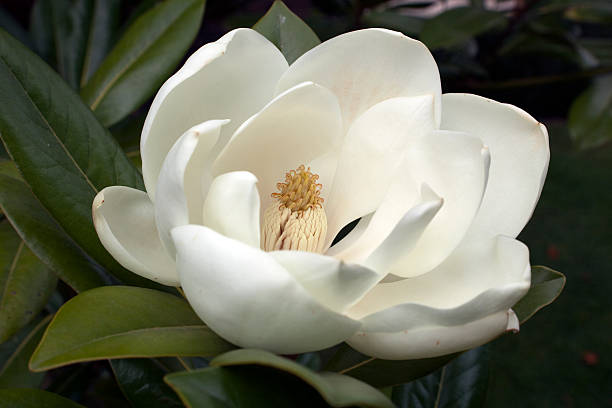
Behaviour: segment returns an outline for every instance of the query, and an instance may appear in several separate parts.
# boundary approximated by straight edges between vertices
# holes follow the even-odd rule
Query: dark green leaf
[[[31,372],[28,367],[28,362],[33,351],[40,340],[44,330],[52,316],[49,315],[45,318],[31,323],[14,336],[8,341],[0,345],[0,388],[11,388],[38,387],[45,374]]]
[[[86,102],[105,126],[109,126],[119,121],[141,105],[152,96],[173,71],[191,44],[199,28],[204,10],[204,0],[167,0],[153,8],[138,18],[126,32],[103,62],[99,69],[82,90],[81,95]]]
[[[103,60],[111,49],[114,43],[116,30],[118,26],[120,0],[87,0],[93,3],[92,17],[89,23],[89,29],[80,83],[80,87],[84,86],[101,64]]]
[[[146,286],[153,283],[124,269],[108,254],[99,241],[92,222],[91,205],[95,194],[104,187],[111,185],[125,185],[143,189],[142,179],[138,171],[129,161],[118,145],[74,92],[42,61],[6,33],[0,30],[0,136],[23,176],[36,196],[75,241],[98,262],[120,279],[128,283]]]
[[[170,371],[156,359],[118,359],[110,361],[111,366],[118,384],[125,396],[133,407],[161,408],[166,407],[181,407],[183,406],[174,391],[164,382],[163,377]]]
[[[179,297],[149,289],[120,286],[108,286],[94,289],[82,293],[68,301],[58,312],[45,333],[43,339],[31,359],[30,367],[38,371],[83,361],[131,357],[189,356],[213,356],[233,348],[204,325],[190,307],[188,303]]]
[[[399,408],[471,408],[482,407],[485,401],[489,372],[489,346],[484,346],[465,352],[441,369],[427,376],[401,386],[395,387],[393,391],[393,399]]]
[[[378,11],[370,10],[365,12],[362,18],[362,23],[368,27],[381,27],[399,31],[410,37],[417,37],[421,31],[425,21],[424,19],[407,15],[400,14],[396,12],[388,11]]]
[[[512,308],[517,315],[521,324],[522,324],[532,317],[537,311],[550,304],[559,296],[563,289],[566,279],[563,274],[543,266],[532,266],[531,286],[527,294],[518,302]]]
[[[2,221],[0,225],[0,276],[0,343],[5,341],[35,318],[44,307],[49,297],[55,288],[58,278],[43,264],[36,257],[25,245],[21,239],[13,230],[8,222]]]
[[[0,174],[0,207],[18,233],[28,246],[44,264],[54,271],[62,280],[78,292],[93,288],[105,284],[103,268],[89,257],[61,228],[49,214],[23,182],[4,176]]]
[[[296,15],[280,0],[276,0],[267,12],[252,28],[262,34],[279,48],[287,60],[289,64],[293,63],[297,58],[320,43],[319,39],[312,29]]]
[[[0,27],[5,30],[22,43],[27,46],[31,48],[31,39],[29,35],[26,30],[22,27],[20,23],[13,18],[5,9],[0,6]]]
[[[0,175],[3,175],[18,180],[22,180],[21,174],[19,172],[15,164],[12,160],[0,160]]]
[[[342,374],[346,374],[379,388],[406,383],[429,374],[443,366],[458,355],[457,353],[438,357],[413,360],[382,360],[366,356],[354,350],[344,343],[328,363],[324,369],[337,372]]]
[[[604,24],[612,24],[612,4],[598,3],[585,4],[575,5],[565,10],[564,17],[574,21],[585,23]]]
[[[335,373],[317,373],[291,360],[260,350],[241,349],[226,353],[212,360],[210,368],[188,372],[177,373],[166,376],[166,380],[177,392],[186,405],[195,407],[321,406],[320,400],[313,391],[317,392],[326,403],[334,407],[358,406],[363,407],[393,407],[392,403],[378,390],[353,378]]]
[[[420,34],[420,38],[430,49],[446,48],[462,44],[479,35],[491,30],[499,30],[504,28],[507,23],[506,17],[501,13],[485,10],[479,8],[463,7],[448,10],[437,16],[426,21]]]
[[[572,139],[578,148],[584,149],[598,147],[612,140],[612,75],[599,78],[585,91],[574,101],[570,109],[568,120],[568,125]]]
[[[53,393],[36,389],[22,388],[16,389],[0,389],[0,400],[2,403],[2,408],[84,408],[83,406],[63,397]]]
[[[34,49],[39,56],[53,66],[56,66],[56,56],[53,29],[53,5],[52,0],[36,0],[31,10],[30,21],[30,35],[34,44]]]

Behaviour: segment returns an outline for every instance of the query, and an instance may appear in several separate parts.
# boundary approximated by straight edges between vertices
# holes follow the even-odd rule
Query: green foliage
[[[293,63],[296,59],[304,53],[320,43],[319,39],[312,29],[290,10],[287,7],[282,1],[276,0],[268,11],[252,28],[262,34],[279,48],[287,60],[289,64]]]
[[[22,388],[18,388],[16,389],[0,389],[0,400],[3,408],[80,408],[84,408],[83,406],[74,402],[69,399],[65,398],[53,393],[36,389]]]
[[[31,369],[38,371],[45,370],[77,362],[130,357],[199,356],[213,356],[233,348],[202,323],[185,300],[173,295],[149,289],[119,286],[106,286],[83,292],[69,301],[58,311],[33,355],[30,364]]]
[[[559,296],[565,285],[566,277],[562,274],[547,267],[537,266],[532,267],[531,286],[528,292],[513,308],[521,324],[522,324],[532,317],[537,311],[550,304]]]
[[[581,149],[594,148],[602,145],[612,140],[612,74],[597,80],[575,100],[570,109],[568,121],[568,126],[574,143]]]
[[[134,21],[81,92],[82,98],[106,127],[115,124],[137,108],[155,93],[172,72],[191,44],[199,28],[204,10],[204,0],[168,0],[152,8]]]
[[[7,221],[0,221],[0,228],[0,273],[0,322],[0,343],[5,341],[35,318],[44,307],[49,297],[55,288],[58,278],[43,264],[36,257],[26,246]]]
[[[321,405],[321,398],[332,407],[346,407],[353,406],[373,408],[382,408],[393,407],[392,403],[378,390],[353,378],[330,372],[316,373],[301,365],[292,361],[267,352],[258,350],[242,349],[223,354],[212,360],[210,368],[168,375],[165,380],[175,389],[187,406],[195,408],[200,407],[253,407],[284,406],[309,407]],[[313,395],[315,390],[319,395]]]

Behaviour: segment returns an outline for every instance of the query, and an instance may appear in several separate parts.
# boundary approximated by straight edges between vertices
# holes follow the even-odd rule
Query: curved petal
[[[92,207],[94,225],[101,242],[108,252],[125,268],[141,276],[169,286],[179,286],[178,276],[174,261],[169,255],[160,241],[155,222],[154,207],[147,194],[142,191],[122,186],[111,186],[100,191],[95,198]]]
[[[400,324],[405,329],[431,324],[451,325],[455,322],[465,323],[509,308],[525,294],[530,285],[530,269],[528,249],[525,245],[511,238],[500,236],[493,238],[461,246],[439,266],[427,274],[394,282],[378,284],[357,304],[347,314],[354,319],[367,319],[369,325],[385,321],[387,325]],[[387,319],[384,314],[394,315],[394,307],[400,307],[405,315],[400,319]]]
[[[441,128],[466,132],[481,139],[490,150],[491,164],[488,184],[481,207],[468,234],[475,239],[494,236],[498,234],[516,237],[530,218],[541,193],[548,166],[550,153],[546,128],[528,114],[517,107],[470,94],[444,94],[443,99],[443,114]]]
[[[348,264],[334,258],[310,252],[286,251],[275,251],[268,253],[295,278],[308,292],[315,299],[328,308],[340,313],[344,312],[364,296],[382,277],[372,270],[356,264]]]
[[[145,185],[152,200],[154,201],[158,175],[166,155],[177,139],[190,127],[208,120],[226,117],[232,121],[221,133],[218,150],[241,123],[272,99],[275,86],[282,73],[287,69],[287,62],[276,47],[256,31],[248,29],[237,29],[228,33],[215,42],[204,45],[187,60],[184,66],[161,87],[152,104],[143,127],[141,142],[142,166]]]
[[[343,34],[328,40],[307,52],[295,61],[278,81],[277,94],[303,81],[312,81],[328,88],[337,96],[341,107],[345,130],[360,115],[372,106],[384,100],[396,97],[412,96],[431,94],[434,100],[436,123],[440,123],[440,99],[441,92],[440,79],[437,66],[429,50],[420,42],[409,38],[400,33],[384,29],[366,29]]]
[[[213,174],[217,175],[227,172],[241,170],[249,171],[258,178],[261,195],[262,209],[266,209],[273,201],[270,194],[276,190],[276,184],[284,179],[284,173],[338,149],[341,141],[341,120],[339,107],[335,96],[328,90],[316,84],[305,82],[278,96],[259,112],[247,120],[235,133],[225,148],[219,155],[213,166]],[[313,173],[317,173],[317,168],[312,168]],[[327,186],[322,186],[325,191]]]
[[[218,139],[222,127],[227,124],[229,120],[211,120],[193,127],[183,134],[170,150],[164,162],[158,178],[157,191],[158,199],[155,206],[155,215],[157,226],[161,240],[167,250],[174,257],[176,252],[170,234],[172,228],[182,225],[202,223],[202,208],[210,180],[210,153]]]
[[[458,132],[434,131],[426,138],[420,140],[411,145],[406,156],[406,160],[410,167],[410,174],[419,183],[426,183],[439,196],[444,198],[444,205],[429,224],[412,251],[395,264],[391,271],[395,275],[405,277],[414,277],[430,271],[448,257],[461,241],[469,228],[478,210],[484,193],[489,161],[488,152],[479,139]]]
[[[243,347],[259,348],[283,354],[291,354],[317,350],[334,345],[346,339],[358,330],[360,323],[330,310],[319,303],[280,265],[267,253],[235,240],[226,237],[206,227],[189,225],[176,228],[171,232],[177,249],[177,264],[182,285],[188,300],[196,312],[211,329],[229,341]]]
[[[433,98],[430,94],[416,97],[405,97],[389,99],[379,103],[369,109],[356,119],[346,135],[340,154],[332,188],[325,208],[328,220],[328,247],[336,235],[346,224],[375,210],[382,200],[402,160],[409,145],[429,134],[435,127]]]
[[[447,326],[435,326],[423,327],[413,330],[405,330],[394,332],[368,332],[360,331],[346,341],[351,347],[364,354],[381,359],[400,360],[435,357],[473,348],[486,343],[506,331],[518,332],[518,320],[512,310],[508,310],[495,313],[478,320],[459,325]]]
[[[257,179],[252,173],[240,171],[222,174],[214,179],[211,185],[203,207],[203,224],[226,236],[243,242],[256,248],[260,248],[260,200],[256,185]]]

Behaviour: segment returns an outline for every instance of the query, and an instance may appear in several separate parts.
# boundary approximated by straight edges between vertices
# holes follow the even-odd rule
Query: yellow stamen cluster
[[[318,175],[311,172],[310,167],[306,169],[304,165],[300,165],[296,170],[292,170],[286,173],[284,183],[277,183],[277,188],[279,192],[270,194],[272,197],[278,199],[280,203],[280,208],[287,208],[293,212],[298,211],[304,211],[310,208],[321,208],[323,200],[320,196],[322,185],[316,183],[319,177]]]

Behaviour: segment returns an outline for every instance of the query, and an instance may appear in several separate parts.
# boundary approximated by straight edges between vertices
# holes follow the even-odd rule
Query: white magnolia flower
[[[527,247],[515,239],[530,217],[541,191],[549,159],[548,137],[544,126],[516,107],[469,94],[442,94],[435,60],[423,44],[391,30],[373,29],[351,32],[322,43],[289,66],[277,47],[251,29],[238,29],[199,49],[159,90],[145,122],[140,142],[146,193],[119,185],[100,191],[93,204],[95,227],[104,246],[123,266],[140,275],[167,285],[180,285],[198,316],[218,334],[239,346],[260,348],[287,354],[321,349],[345,341],[367,355],[388,359],[431,357],[479,346],[507,330],[518,330],[518,321],[510,307],[527,292],[531,282]],[[337,244],[330,246],[340,229],[359,218],[357,226]]]

